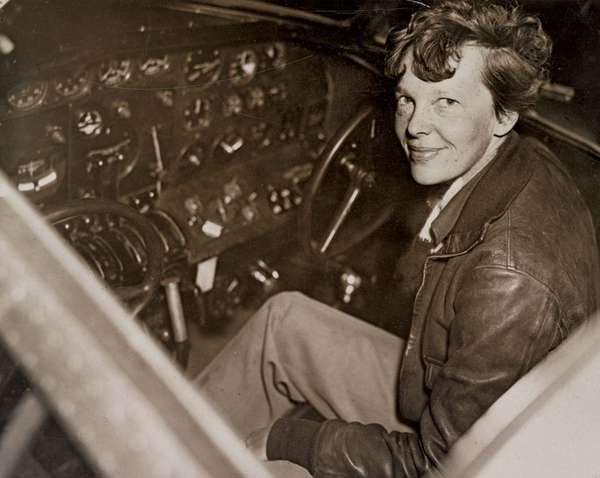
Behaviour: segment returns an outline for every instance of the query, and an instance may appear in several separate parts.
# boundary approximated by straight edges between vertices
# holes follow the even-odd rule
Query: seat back
[[[574,148],[564,144],[551,144],[551,148],[565,165],[576,182],[580,191],[584,197],[593,217],[596,231],[596,237],[600,239],[600,158],[596,158],[589,154],[584,153]]]
[[[508,390],[453,446],[441,471],[441,475],[447,478],[479,478],[509,476],[542,476],[546,478],[570,476],[585,477],[599,476],[600,472],[598,433],[600,429],[600,409],[598,402],[600,391],[600,317],[596,316],[587,322],[545,359]]]
[[[596,234],[600,246],[600,145],[600,139],[588,132],[584,134],[574,133],[543,117],[541,121],[546,122],[559,132],[555,135],[549,135],[544,129],[544,124],[529,120],[521,122],[518,129],[521,134],[532,135],[544,142],[559,159],[573,177],[591,212],[594,221]],[[572,145],[579,144],[579,146]]]

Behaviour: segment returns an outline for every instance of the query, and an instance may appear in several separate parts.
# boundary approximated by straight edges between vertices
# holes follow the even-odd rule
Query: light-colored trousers
[[[356,318],[295,292],[285,292],[274,296],[265,303],[234,338],[195,380],[203,395],[212,402],[243,440],[253,431],[267,426],[298,404],[308,402],[324,417],[364,423],[379,423],[389,430],[408,430],[399,420],[396,411],[397,377],[404,346],[402,339]]]

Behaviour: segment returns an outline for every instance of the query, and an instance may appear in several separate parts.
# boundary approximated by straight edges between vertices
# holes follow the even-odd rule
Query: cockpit
[[[189,379],[197,375],[267,298],[283,290],[297,290],[405,338],[411,324],[394,312],[404,305],[402,293],[388,291],[402,272],[395,264],[428,213],[425,207],[430,191],[413,183],[393,129],[394,103],[389,81],[382,73],[384,21],[376,15],[386,9],[373,1],[361,18],[359,6],[341,16],[319,7],[298,10],[288,6],[248,1],[95,2],[16,0],[0,3],[0,169],[19,194],[27,200],[121,303],[133,320]],[[597,199],[600,148],[584,127],[574,131],[554,119],[558,110],[573,99],[574,88],[548,83],[545,105],[520,121],[521,131],[536,135],[558,150],[575,174],[583,193],[592,202]],[[107,468],[81,459],[71,443],[55,438],[63,432],[53,420],[41,432],[21,471],[43,468],[38,476],[79,477]],[[32,385],[14,368],[20,357],[9,352],[0,379],[2,402],[0,422],[5,427],[17,402]],[[407,21],[415,7],[409,0],[385,17]]]

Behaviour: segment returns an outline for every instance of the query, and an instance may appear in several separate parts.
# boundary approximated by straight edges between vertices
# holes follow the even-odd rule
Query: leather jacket
[[[421,284],[414,301],[412,324],[398,380],[398,412],[403,419],[416,424],[416,433],[387,432],[381,425],[328,420],[317,426],[304,421],[276,423],[275,427],[286,430],[288,443],[308,448],[285,454],[286,444],[269,453],[269,458],[290,459],[305,467],[317,478],[350,477],[416,477],[439,465],[453,443],[514,383],[559,344],[575,328],[597,309],[600,296],[600,269],[593,222],[589,211],[575,184],[559,162],[542,144],[533,139],[523,139],[513,132],[467,193],[455,197],[434,224],[433,233],[442,248],[425,259]]]

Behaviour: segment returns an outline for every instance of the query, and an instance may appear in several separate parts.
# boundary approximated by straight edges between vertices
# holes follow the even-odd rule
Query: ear
[[[502,137],[509,133],[513,128],[519,118],[519,114],[514,111],[508,111],[497,115],[497,120],[496,125],[494,129],[494,135],[498,137]]]

